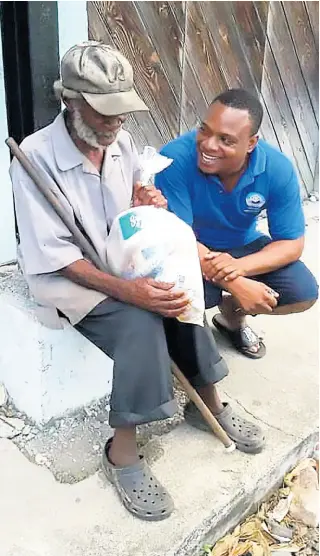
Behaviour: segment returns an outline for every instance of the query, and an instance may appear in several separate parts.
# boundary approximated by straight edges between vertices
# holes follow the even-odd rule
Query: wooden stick
[[[107,265],[103,263],[91,244],[81,232],[78,227],[64,208],[59,202],[58,195],[60,190],[53,180],[46,179],[46,176],[40,176],[38,171],[17,144],[13,138],[9,138],[5,141],[12,153],[15,156],[29,176],[59,216],[68,229],[73,235],[78,245],[81,249],[95,265],[99,269],[108,273]]]
[[[72,233],[77,244],[83,252],[87,254],[90,259],[95,266],[102,271],[109,272],[107,266],[101,260],[98,254],[60,203],[57,195],[59,188],[52,179],[52,182],[45,179],[45,176],[40,176],[38,171],[17,144],[13,138],[9,138],[5,141],[12,153],[17,159],[23,167],[26,172],[41,192],[69,230]],[[173,372],[177,379],[183,387],[190,399],[196,406],[214,433],[224,445],[228,451],[233,451],[235,446],[203,401],[180,370],[173,363]]]
[[[174,375],[182,386],[187,394],[189,398],[196,406],[214,433],[217,437],[224,445],[226,449],[230,452],[235,449],[235,445],[231,439],[228,436],[217,420],[196,391],[191,385],[187,379],[176,365],[172,362],[172,369]]]

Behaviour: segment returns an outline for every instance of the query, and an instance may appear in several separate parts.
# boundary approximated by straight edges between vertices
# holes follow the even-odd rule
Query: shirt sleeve
[[[193,222],[193,213],[190,193],[188,186],[188,164],[185,164],[183,160],[175,158],[169,167],[156,175],[155,182],[156,187],[161,190],[168,203],[168,209],[189,225],[192,226]],[[160,153],[171,158],[165,147]]]
[[[130,134],[129,133],[130,141],[130,145],[132,150],[131,155],[133,174],[133,185],[136,183],[141,181],[141,175],[142,173],[139,158],[138,152],[134,142]]]
[[[83,255],[80,249],[74,244],[72,235],[54,210],[16,159],[14,159],[10,168],[10,174],[13,186],[16,215],[20,239],[20,249],[23,259],[24,270],[28,274],[41,274],[50,273],[61,269],[78,260],[83,259]],[[74,218],[73,210],[62,192],[59,200],[71,218]],[[39,167],[39,172],[43,171]]]
[[[293,240],[303,236],[305,232],[305,222],[300,192],[300,187],[296,173],[292,165],[289,179],[283,184],[275,183],[271,189],[267,207],[268,222],[270,235],[273,240]]]

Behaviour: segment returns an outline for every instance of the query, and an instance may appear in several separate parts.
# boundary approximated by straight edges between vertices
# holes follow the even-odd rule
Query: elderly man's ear
[[[141,182],[136,182],[133,187],[132,204],[135,207],[141,206],[152,205],[158,208],[162,208],[167,209],[167,201],[160,191],[153,185],[142,186]]]

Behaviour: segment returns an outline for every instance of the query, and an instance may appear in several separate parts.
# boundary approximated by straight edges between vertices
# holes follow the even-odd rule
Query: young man
[[[228,371],[207,328],[180,323],[176,318],[186,309],[188,299],[184,292],[175,292],[172,284],[159,283],[151,279],[124,280],[98,270],[85,258],[69,232],[20,165],[15,159],[11,169],[20,239],[21,265],[32,292],[38,302],[60,312],[86,337],[114,360],[114,371],[109,420],[115,435],[107,442],[103,456],[103,467],[127,509],[140,518],[149,520],[164,519],[172,513],[173,503],[169,495],[152,474],[145,461],[139,457],[136,440],[136,425],[172,416],[178,408],[172,393],[171,357],[194,386],[240,450],[257,454],[264,446],[264,436],[259,427],[235,415],[230,406],[221,402],[214,384],[226,376]],[[137,153],[130,135],[121,128],[127,113],[148,109],[134,90],[132,69],[128,61],[117,51],[101,43],[90,42],[72,47],[61,60],[61,82],[56,86],[67,109],[51,124],[28,137],[22,143],[23,150],[41,174],[55,181],[60,190],[59,200],[73,219],[75,214],[101,258],[107,261],[106,240],[109,229],[116,215],[129,208],[131,203],[167,206],[163,196],[153,186],[143,189],[138,183],[140,171]],[[190,403],[189,411],[194,423],[203,427],[205,422]]]
[[[305,311],[315,303],[318,295],[316,279],[299,259],[303,251],[305,226],[298,181],[293,165],[280,151],[257,137],[263,114],[262,106],[256,97],[241,89],[231,89],[215,98],[198,130],[189,132],[166,145],[161,152],[174,160],[170,167],[156,177],[156,185],[167,199],[169,209],[193,227],[198,241],[199,256],[203,273],[207,308],[218,306],[220,311],[213,319],[213,324],[230,339],[235,348],[248,357],[261,359],[266,350],[263,343],[246,323],[245,314],[267,314],[280,315]],[[257,218],[263,209],[267,213],[270,237],[263,234],[257,227]],[[232,295],[223,295],[224,290]]]

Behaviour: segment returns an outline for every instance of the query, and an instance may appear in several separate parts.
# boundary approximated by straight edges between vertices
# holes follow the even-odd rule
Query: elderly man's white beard
[[[96,149],[105,149],[107,146],[99,144],[99,135],[89,126],[85,123],[78,108],[75,106],[71,114],[72,124],[76,132],[78,137],[88,145]],[[106,138],[112,142],[116,139],[117,134],[112,132],[103,134],[103,137]]]

